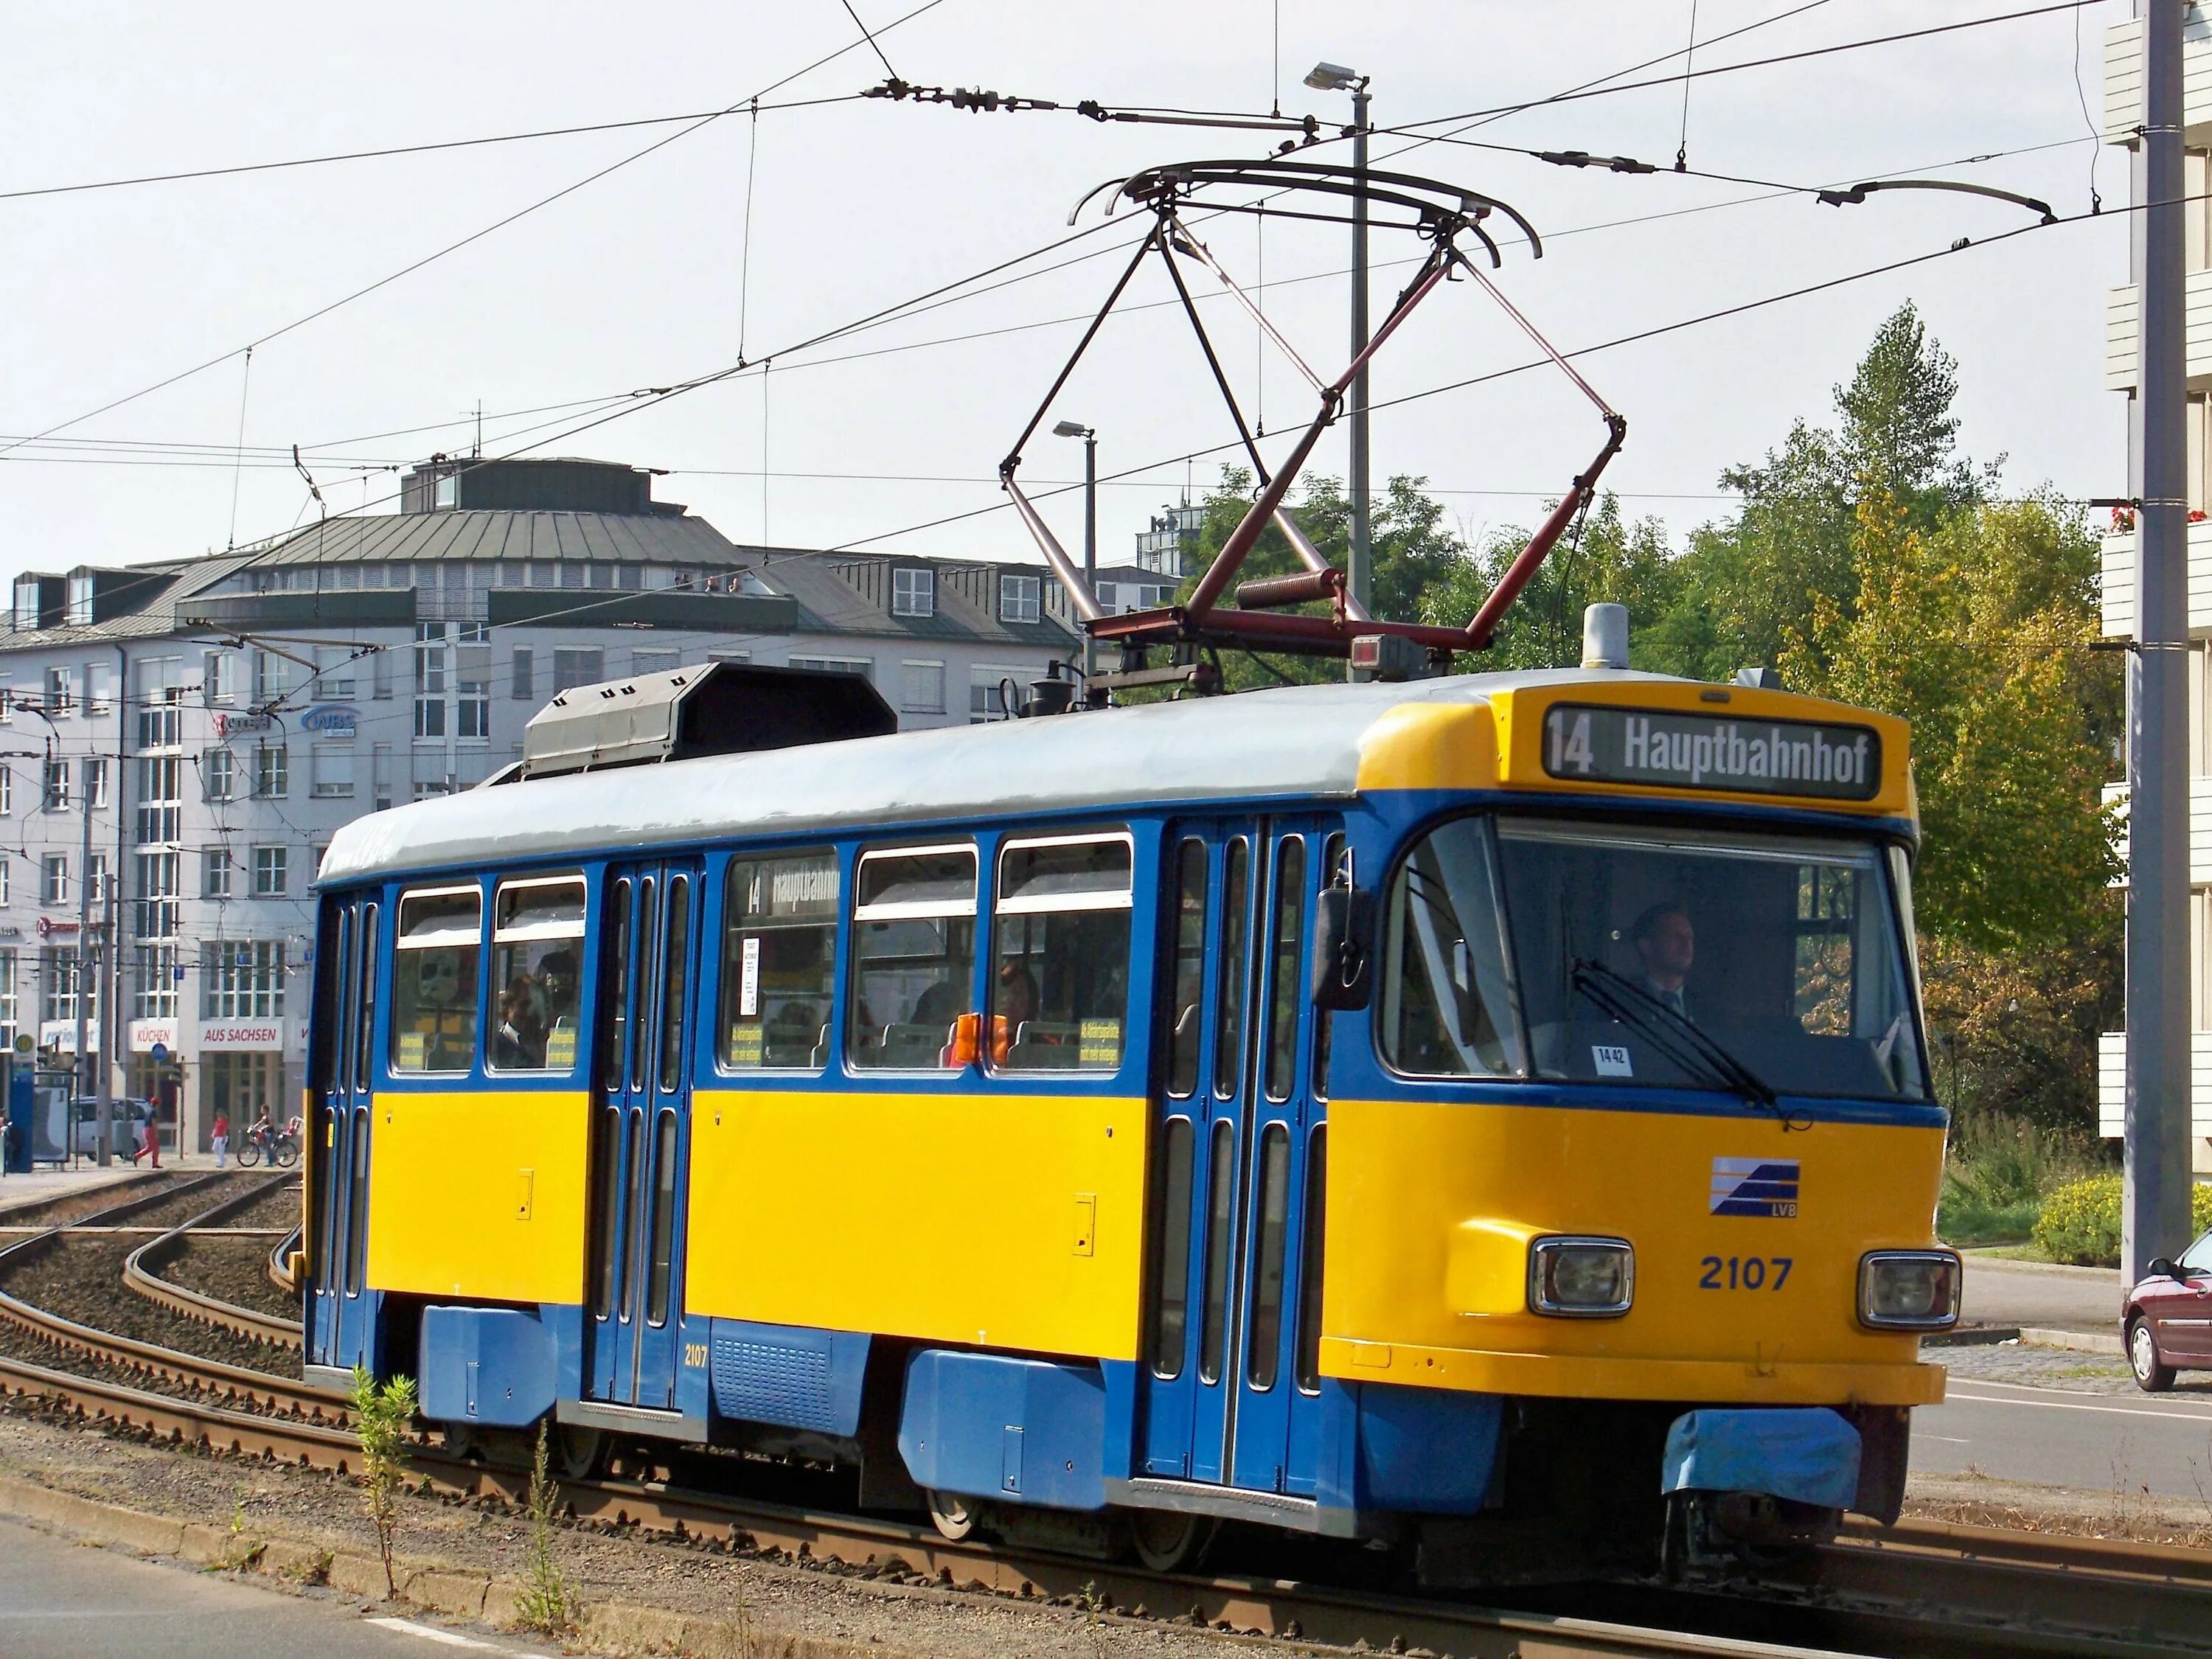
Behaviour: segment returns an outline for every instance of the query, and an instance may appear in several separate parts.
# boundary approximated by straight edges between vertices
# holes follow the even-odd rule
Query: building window
[[[84,799],[88,810],[106,810],[109,805],[109,765],[106,758],[89,758],[82,763]]]
[[[12,772],[3,766],[0,766],[0,816],[12,815]]]
[[[837,672],[854,674],[865,678],[872,679],[872,660],[809,656],[793,656],[788,659],[788,665],[792,668],[819,672]]]
[[[311,757],[313,795],[318,799],[351,797],[355,791],[355,763],[353,747],[349,744],[313,744]]]
[[[5,857],[0,857],[0,907],[4,907],[10,902],[10,878],[11,864]]]
[[[999,580],[1000,620],[1006,623],[1035,623],[1041,620],[1042,580],[1040,576],[1001,573]]]
[[[232,897],[234,860],[226,848],[205,849],[202,854],[202,896],[209,899],[225,900]]]
[[[19,1021],[19,1010],[16,951],[12,947],[0,948],[0,1039],[12,1048]]]
[[[679,651],[665,649],[637,649],[631,653],[631,673],[635,677],[672,672],[681,666],[681,654]]]
[[[283,799],[289,793],[289,752],[286,745],[263,744],[256,746],[253,795],[260,799]]]
[[[600,683],[605,679],[604,650],[598,648],[558,648],[554,653],[554,681],[551,690],[556,696],[571,689]]]
[[[286,947],[283,940],[208,941],[202,945],[203,1018],[210,1020],[281,1018],[284,1012]]]
[[[139,659],[133,665],[137,718],[137,745],[142,749],[176,748],[180,743],[180,705],[182,696],[182,656]]]
[[[465,738],[484,738],[489,736],[490,646],[483,641],[480,625],[463,623],[463,641],[457,650],[457,736]]]
[[[517,700],[534,700],[534,653],[531,647],[516,647],[512,655],[512,696]]]
[[[73,1022],[77,1015],[78,962],[75,946],[49,946],[41,948],[40,963],[41,1020],[50,1022]]]
[[[201,758],[201,774],[204,800],[214,803],[228,802],[236,798],[235,753],[226,746],[204,750]]]
[[[339,646],[319,646],[315,648],[316,678],[314,695],[318,700],[345,701],[356,696],[356,662],[358,653],[353,647]]]
[[[903,693],[902,707],[906,712],[939,714],[945,712],[945,665],[939,661],[908,661],[903,664]]]
[[[108,854],[96,852],[89,856],[87,865],[88,896],[94,906],[104,905],[112,894],[110,884]]]
[[[235,703],[239,679],[237,654],[233,651],[218,650],[204,653],[203,662],[203,687],[205,702],[211,706],[228,706]]]
[[[289,659],[267,649],[257,649],[254,655],[254,698],[257,704],[264,706],[283,699],[291,690],[294,665]]]
[[[88,714],[104,714],[112,712],[112,673],[108,664],[87,664],[84,669],[84,706]]]
[[[137,841],[143,845],[175,842],[180,836],[180,758],[173,757],[143,757],[137,761],[137,805],[136,809]]]
[[[276,845],[255,847],[252,849],[254,896],[258,897],[283,896],[287,890],[289,848]]]
[[[50,759],[43,763],[42,805],[46,811],[63,811],[69,810],[71,801],[70,768],[67,761]]]
[[[71,574],[68,579],[66,620],[70,627],[92,626],[95,617],[95,578],[89,574]]]
[[[71,897],[69,856],[64,854],[50,854],[43,856],[41,863],[42,872],[41,904],[47,906],[66,905]]]
[[[895,617],[927,617],[934,615],[934,571],[928,568],[902,567],[894,568],[891,612]]]
[[[377,743],[372,750],[372,770],[373,810],[380,811],[388,809],[393,805],[392,783],[392,744]]]
[[[68,666],[48,667],[46,672],[46,708],[50,714],[67,715],[74,710],[73,671]]]
[[[1017,688],[1033,670],[975,665],[970,667],[969,723],[974,724],[1005,718],[1010,714],[1004,692],[1009,681]]]
[[[392,653],[387,647],[378,651],[371,659],[372,697],[376,700],[390,700],[394,696],[392,661]]]
[[[157,1020],[173,1019],[178,1015],[179,951],[174,943],[138,946],[136,951],[134,1016],[139,1019]]]
[[[441,699],[418,698],[415,702],[414,736],[418,738],[442,738],[447,733],[447,704]]]

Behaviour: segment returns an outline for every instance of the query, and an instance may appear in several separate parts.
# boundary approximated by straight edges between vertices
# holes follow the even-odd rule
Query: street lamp
[[[1324,61],[1316,64],[1304,82],[1307,87],[1322,91],[1349,91],[1352,96],[1354,189],[1352,235],[1352,350],[1355,359],[1367,348],[1369,331],[1368,243],[1369,206],[1365,186],[1370,128],[1370,78],[1344,66]],[[1370,488],[1370,385],[1368,367],[1363,362],[1356,372],[1352,391],[1349,422],[1351,521],[1347,582],[1351,598],[1358,606],[1371,601]]]
[[[1097,496],[1096,451],[1097,439],[1096,429],[1074,421],[1062,420],[1053,428],[1054,435],[1084,441],[1085,472],[1084,568],[1085,585],[1096,598]],[[1085,701],[1089,702],[1096,664],[1095,637],[1086,629],[1083,644],[1083,667]]]

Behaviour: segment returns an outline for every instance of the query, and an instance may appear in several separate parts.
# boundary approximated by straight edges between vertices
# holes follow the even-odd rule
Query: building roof
[[[482,787],[357,818],[337,831],[319,878],[333,883],[392,873],[659,846],[735,836],[769,836],[1022,814],[1273,799],[1349,799],[1356,789],[1363,750],[1389,712],[1406,703],[1483,704],[1498,690],[1591,681],[1589,671],[1561,670],[1448,677],[1406,684],[1320,684],[1040,719],[1008,720]],[[1664,676],[1606,672],[1607,683],[1682,684]]]

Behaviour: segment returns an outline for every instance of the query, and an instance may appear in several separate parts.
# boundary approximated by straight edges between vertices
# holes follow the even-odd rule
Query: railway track
[[[1849,1528],[1802,1581],[1680,1587],[1641,1583],[1575,1587],[1572,1613],[1540,1596],[1519,1609],[1480,1606],[1455,1599],[1366,1592],[1255,1575],[1166,1574],[1054,1551],[945,1540],[927,1524],[731,1496],[661,1480],[606,1480],[562,1483],[568,1505],[581,1526],[657,1533],[698,1547],[765,1553],[849,1575],[1111,1608],[1136,1616],[1322,1644],[1492,1659],[1613,1659],[1613,1656],[1762,1656],[1841,1651],[1917,1656],[2212,1654],[2212,1558],[2203,1553],[1924,1522]],[[72,1225],[112,1224],[205,1187],[191,1182],[116,1206],[0,1249],[0,1322],[47,1345],[55,1364],[0,1353],[0,1393],[42,1399],[79,1416],[155,1438],[347,1472],[359,1457],[343,1403],[295,1381],[106,1333],[27,1303],[4,1288],[10,1267],[52,1248]],[[423,1449],[415,1460],[418,1474],[448,1496],[521,1500],[527,1473]],[[154,1241],[172,1241],[262,1196],[267,1187],[225,1196]],[[259,1314],[203,1297],[198,1314],[213,1325]],[[129,1257],[143,1274],[152,1247]]]
[[[198,1291],[160,1276],[158,1269],[174,1259],[194,1231],[214,1224],[253,1206],[290,1178],[281,1176],[244,1189],[202,1214],[192,1217],[132,1252],[123,1266],[124,1284],[137,1293],[198,1322],[298,1352],[303,1350],[303,1334],[298,1317],[283,1318]]]

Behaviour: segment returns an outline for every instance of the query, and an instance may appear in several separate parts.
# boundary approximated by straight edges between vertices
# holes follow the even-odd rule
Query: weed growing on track
[[[522,1627],[547,1637],[561,1637],[575,1630],[579,1611],[574,1593],[552,1559],[552,1537],[560,1500],[559,1485],[549,1474],[549,1425],[541,1421],[534,1450],[527,1501],[530,1529],[524,1585],[517,1604]]]
[[[398,1595],[393,1568],[393,1541],[397,1523],[396,1497],[404,1474],[404,1461],[409,1424],[417,1407],[416,1386],[412,1379],[398,1376],[380,1387],[364,1367],[354,1370],[351,1401],[362,1454],[361,1478],[369,1516],[375,1529],[390,1596]]]

